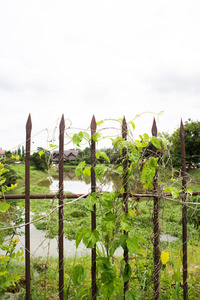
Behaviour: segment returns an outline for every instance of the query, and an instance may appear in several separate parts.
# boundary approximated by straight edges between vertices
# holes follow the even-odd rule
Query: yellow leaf
[[[163,265],[164,265],[168,262],[169,258],[169,253],[164,251],[162,251],[161,254],[161,260]]]

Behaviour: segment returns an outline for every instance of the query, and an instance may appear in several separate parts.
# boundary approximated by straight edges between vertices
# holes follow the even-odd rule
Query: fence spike
[[[160,201],[159,197],[155,196],[154,199],[153,215],[154,233],[154,268],[153,272],[154,284],[154,300],[159,300],[160,298],[160,273],[161,269],[160,254],[160,234],[159,215],[159,211]],[[157,170],[157,169],[156,170],[155,175],[153,181],[154,194],[158,189]],[[157,127],[156,123],[155,118],[155,116],[153,120],[152,131],[152,136],[156,136],[157,138]],[[155,146],[153,146],[153,153],[154,157],[157,157],[157,150]]]
[[[96,127],[97,128],[95,116],[93,115],[91,122],[91,132],[93,135],[96,131]]]
[[[181,163],[182,167],[181,171],[182,181],[182,187],[183,191],[182,200],[183,203],[182,208],[182,240],[183,246],[182,244],[183,252],[183,263],[182,261],[183,267],[183,284],[184,300],[188,300],[188,288],[187,279],[188,275],[187,256],[187,208],[185,204],[187,200],[187,196],[186,192],[187,190],[186,171],[185,149],[185,132],[182,120],[181,118],[180,129],[181,149]]]
[[[153,120],[152,130],[150,131],[152,131],[152,135],[155,136],[157,136],[157,127],[155,119],[155,116]]]
[[[183,139],[184,139],[185,135],[184,125],[183,124],[182,119],[181,117],[180,128],[180,134]]]
[[[26,132],[29,133],[30,133],[32,129],[32,125],[31,114],[29,114],[26,125]]]
[[[62,300],[64,299],[64,262],[63,264],[64,258],[64,249],[63,222],[63,181],[64,177],[63,173],[64,169],[63,167],[64,163],[64,136],[65,126],[64,115],[62,115],[59,128],[60,129],[59,142],[59,197],[58,195],[59,201],[59,209],[58,213],[59,217],[59,238],[58,242],[59,246],[59,299]]]
[[[123,117],[122,128],[122,138],[125,139],[127,138],[127,124],[125,116]]]
[[[96,184],[95,165],[96,155],[95,157],[96,151],[96,144],[94,140],[93,141],[93,136],[96,131],[96,127],[97,127],[96,123],[95,116],[93,115],[91,123],[91,144],[90,148],[91,152],[91,193],[96,192]],[[91,251],[91,257],[92,261],[91,270],[92,290],[92,300],[96,300],[96,294],[97,290],[96,281],[96,243]],[[93,210],[91,213],[91,229],[92,231],[96,229],[96,204],[93,205]]]
[[[60,130],[62,127],[62,130],[65,126],[64,114],[63,113],[61,118],[60,125]]]
[[[26,124],[26,146],[25,167],[25,225],[25,266],[26,272],[25,270],[26,276],[26,300],[30,300],[31,296],[30,287],[30,223],[30,172],[30,161],[31,141],[31,133],[32,127],[31,116],[30,113]]]
[[[128,173],[128,166],[127,149],[123,148],[125,149],[122,149],[123,161],[123,171],[124,173],[122,181],[122,185],[124,189],[123,198],[123,211],[126,213],[128,213],[128,177],[127,179]],[[122,125],[122,138],[125,140],[127,140],[127,125],[126,120],[124,115]],[[125,249],[123,255],[124,256],[125,268],[128,268],[129,266],[129,253],[127,249]],[[124,283],[124,299],[125,297],[126,291],[130,290],[129,289],[129,280],[125,282]],[[124,236],[125,234],[128,238],[128,232],[126,231],[124,231]]]

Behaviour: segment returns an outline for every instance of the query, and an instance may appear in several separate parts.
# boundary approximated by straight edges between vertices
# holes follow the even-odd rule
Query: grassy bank
[[[44,193],[49,193],[49,189],[48,185],[47,187],[42,186],[43,181],[48,181],[48,178],[52,176],[53,174],[57,174],[57,170],[59,170],[55,167],[51,167],[48,171],[43,171],[37,170],[33,167],[30,167],[30,175],[31,189],[31,193],[34,194]],[[10,193],[15,194],[24,194],[25,192],[25,164],[12,164],[12,168],[17,174],[18,175],[17,186],[16,188],[10,191]]]
[[[131,225],[129,232],[130,236],[138,236],[144,239],[146,243],[141,242],[135,254],[130,257],[130,264],[132,268],[132,274],[130,282],[130,289],[135,291],[136,299],[153,299],[153,281],[152,277],[153,263],[153,201],[149,199],[145,199],[145,201],[136,201],[136,199],[130,199],[129,207],[134,213],[130,221]],[[182,206],[178,203],[161,200],[160,217],[161,234],[169,234],[178,238],[177,240],[171,243],[165,242],[161,242],[161,251],[165,251],[169,253],[169,260],[161,272],[161,300],[174,299],[183,299],[182,278],[179,283],[179,296],[175,297],[175,273],[182,256],[182,244],[181,240],[182,232],[182,223],[181,210]],[[31,258],[31,283],[32,299],[58,299],[58,260],[51,258]],[[71,258],[65,258],[65,299],[90,299],[90,286],[91,282],[90,273],[90,258],[85,257],[75,259]],[[194,212],[193,210],[192,214],[188,214],[188,271],[189,299],[195,300],[200,298],[200,258],[199,254],[200,244],[200,229],[195,228],[192,217]],[[90,228],[91,213],[84,204],[84,199],[78,202],[64,207],[64,235],[70,239],[75,239],[78,229],[86,226]],[[48,179],[48,177],[57,172],[57,168],[53,168],[48,172],[43,172],[35,170],[31,168],[31,193],[49,193],[48,187],[39,186]],[[57,199],[47,200],[31,200],[31,209],[34,213],[33,220],[49,213],[58,203]],[[57,211],[39,222],[35,223],[36,228],[46,230],[48,237],[58,236],[58,212]],[[24,165],[15,165],[13,166],[19,175],[18,186],[12,193],[24,193],[24,175],[25,169]],[[194,178],[190,183],[190,187],[197,190],[199,189],[199,169],[191,170],[190,176]],[[117,257],[110,262],[115,265],[119,278],[120,276],[122,265],[121,261],[123,257]],[[97,282],[99,290],[98,299],[105,299],[102,293],[102,272],[99,270]],[[13,272],[18,272],[22,279],[24,275],[24,265],[12,264]],[[101,203],[97,203],[97,228],[99,228],[101,221]],[[21,299],[25,299],[25,288],[22,281],[19,285],[21,295]],[[171,178],[170,174],[166,172],[163,177],[163,183]],[[80,265],[85,267],[79,278],[77,272]],[[115,292],[110,299],[121,299]],[[23,205],[24,201],[19,202]]]
[[[59,282],[58,273],[58,260],[51,258],[48,259],[34,258],[31,261],[31,291],[33,300],[54,299],[58,299],[58,286]],[[65,299],[91,299],[91,279],[90,272],[91,266],[90,257],[82,257],[78,258],[65,258],[64,264],[65,276]],[[132,255],[130,258],[130,264],[132,268],[132,277],[130,281],[130,290],[134,289],[137,293],[136,299],[153,299],[153,289],[152,272],[153,264],[151,250],[144,249],[140,248],[137,252],[137,255]],[[173,264],[177,267],[180,260],[181,245],[172,243],[165,247],[165,249],[170,255],[166,268],[161,270],[161,300],[176,299],[183,299],[183,295],[182,282],[179,288],[179,297],[175,298],[175,281]],[[191,300],[196,300],[200,298],[200,260],[199,253],[200,243],[196,245],[192,244],[188,244],[188,276],[189,298]],[[24,266],[19,264],[13,265],[13,269],[17,269],[22,279],[15,289],[20,291],[20,299],[25,299],[25,286],[23,281],[24,275]],[[84,280],[77,279],[75,275],[76,266],[81,266],[84,268]],[[99,291],[97,297],[99,299],[104,299],[101,293],[102,286],[100,278],[101,274],[99,274],[97,280]],[[120,262],[123,257],[117,257],[114,262],[116,266],[118,275],[120,274]],[[109,299],[123,299],[116,295]],[[123,291],[123,287],[121,287],[122,293]]]

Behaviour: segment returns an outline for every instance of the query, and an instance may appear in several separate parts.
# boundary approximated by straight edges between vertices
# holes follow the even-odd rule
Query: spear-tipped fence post
[[[64,267],[63,262],[64,258],[64,254],[63,233],[63,188],[64,190],[63,183],[63,174],[64,154],[64,139],[65,125],[64,116],[63,114],[60,122],[59,147],[59,197],[58,195],[59,201],[59,213],[58,211],[59,217],[59,238],[58,242],[59,250],[59,299],[62,300],[64,299]]]
[[[123,195],[123,209],[125,213],[128,213],[128,181],[127,177],[128,173],[128,165],[127,150],[125,147],[122,151],[123,159],[123,170],[124,174],[123,176],[122,185],[124,190]],[[125,140],[127,140],[127,125],[125,117],[123,118],[122,127],[122,138]],[[124,250],[124,254],[125,268],[128,268],[129,266],[129,255],[128,250]],[[124,282],[124,297],[125,299],[125,294],[129,289],[129,281],[125,281],[127,282]],[[128,232],[124,231],[124,233],[127,237],[128,236]]]
[[[154,298],[155,300],[159,300],[160,298],[160,273],[161,267],[160,254],[160,250],[159,246],[160,242],[160,236],[159,217],[159,199],[156,195],[154,198],[153,223],[154,223],[154,269],[153,273],[154,283]],[[155,194],[158,190],[157,169],[153,180],[153,185]],[[157,128],[155,119],[154,117],[152,128],[152,136],[158,137],[157,136]],[[155,158],[157,155],[157,151],[156,147],[153,146],[153,154]]]
[[[95,167],[96,155],[95,157],[96,151],[96,144],[94,140],[93,141],[93,136],[96,131],[96,126],[97,128],[96,121],[94,115],[93,116],[91,123],[91,193],[96,192],[96,184]],[[91,274],[92,278],[92,300],[96,300],[96,245],[95,245],[91,252],[92,258]],[[93,210],[91,213],[91,221],[92,219],[91,225],[91,229],[92,231],[96,229],[96,204],[94,204],[93,209]]]
[[[180,129],[181,149],[181,160],[182,168],[181,172],[182,178],[182,187],[183,191],[182,202],[183,202],[182,209],[182,230],[183,258],[183,286],[184,296],[184,300],[188,300],[188,293],[187,274],[188,273],[187,266],[187,208],[185,204],[186,204],[187,197],[186,190],[187,192],[186,173],[186,168],[185,149],[185,133],[183,124],[181,119]]]
[[[31,116],[30,113],[26,124],[26,148],[25,169],[25,225],[25,250],[26,280],[26,300],[30,300],[30,249],[30,200],[30,159],[31,139],[31,133],[32,127]]]

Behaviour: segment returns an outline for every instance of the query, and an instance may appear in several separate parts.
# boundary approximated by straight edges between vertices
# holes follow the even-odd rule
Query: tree
[[[16,172],[16,171],[10,168],[10,166],[7,166],[6,171],[4,174],[4,178],[5,180],[4,184],[8,187],[17,183],[17,180],[19,177]]]
[[[49,169],[52,163],[52,159],[51,156],[50,151],[44,149],[40,147],[37,148],[38,151],[33,153],[30,158],[30,161],[31,165],[35,167],[36,169],[44,171]]]
[[[190,165],[197,164],[200,160],[200,121],[194,121],[190,119],[189,119],[185,122],[184,126],[185,134],[185,145],[186,159],[186,163]],[[172,160],[174,163],[174,167],[179,167],[181,164],[181,149],[180,132],[180,128],[179,128],[174,131],[170,138],[171,146]]]

